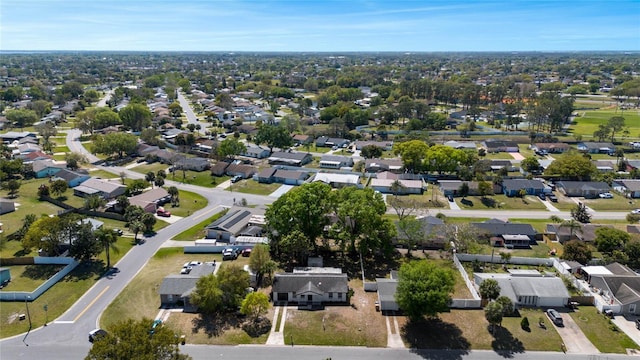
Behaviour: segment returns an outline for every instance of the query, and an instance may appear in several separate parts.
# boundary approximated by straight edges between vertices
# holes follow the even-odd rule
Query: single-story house
[[[200,157],[188,158],[185,157],[175,163],[174,167],[177,169],[182,170],[182,169],[195,171],[200,172],[206,170],[210,168],[211,164],[209,159]]]
[[[504,179],[502,185],[504,194],[510,197],[517,196],[520,189],[525,189],[528,195],[537,195],[544,192],[545,188],[544,183],[539,180],[517,179]]]
[[[41,178],[50,177],[54,175],[67,166],[63,163],[57,163],[49,159],[44,160],[37,160],[32,163],[32,167],[36,178]]]
[[[596,198],[600,194],[611,191],[611,189],[606,182],[588,181],[560,181],[556,183],[557,189],[561,192],[567,196],[574,197]]]
[[[613,181],[612,188],[616,191],[624,195],[629,198],[640,198],[640,179],[617,179]]]
[[[261,159],[269,157],[270,153],[269,149],[260,147],[258,146],[247,146],[246,151],[241,155],[253,158]]]
[[[356,150],[360,150],[364,147],[370,145],[376,146],[388,151],[392,150],[393,146],[393,141],[374,141],[358,140],[356,141],[355,142],[355,146]]]
[[[534,143],[530,148],[534,151],[545,151],[550,154],[553,153],[563,153],[569,150],[570,148],[569,144],[563,143]]]
[[[484,222],[479,222],[471,223],[471,225],[479,229],[479,234],[480,236],[484,235],[490,238],[492,245],[497,246],[501,246],[517,248],[529,248],[531,244],[536,244],[537,240],[541,239],[541,235],[534,229],[532,225],[523,223],[513,223],[496,219],[491,219]]]
[[[256,208],[233,207],[223,216],[207,226],[206,227],[206,238],[224,242],[231,242],[232,238],[240,235],[247,227],[256,226],[261,227],[265,225],[264,216],[265,212],[264,209]]]
[[[403,168],[403,162],[399,159],[379,159],[376,158],[372,159],[365,159],[365,171],[368,173],[374,173],[383,171],[387,171],[395,173],[401,173]]]
[[[309,144],[313,142],[313,137],[310,135],[299,134],[295,134],[294,136],[293,134],[293,140],[294,144],[303,145]]]
[[[87,173],[80,172],[67,169],[62,169],[56,173],[52,179],[53,180],[64,180],[70,188],[75,188],[92,177]]]
[[[386,179],[381,179],[375,178],[371,180],[369,186],[375,190],[382,193],[403,195],[408,194],[423,194],[426,186],[422,180]],[[394,191],[393,186],[397,181],[401,185],[398,189]]]
[[[225,172],[229,176],[240,176],[245,179],[252,177],[256,172],[256,168],[252,166],[239,163],[235,162],[230,164],[226,167]]]
[[[0,215],[12,212],[16,210],[15,208],[15,204],[13,201],[1,200],[0,201]]]
[[[92,195],[98,195],[107,200],[116,198],[126,192],[126,186],[120,184],[113,181],[110,181],[98,178],[90,178],[74,188],[74,195],[82,197],[86,197]]]
[[[390,278],[376,278],[377,287],[378,303],[382,312],[389,311],[399,311],[399,306],[396,300],[395,295],[397,290],[398,284],[397,272],[392,270]]]
[[[151,154],[161,149],[158,146],[146,144],[147,143],[141,143],[137,145],[136,154],[143,157],[144,157],[149,154]]]
[[[325,173],[316,173],[311,181],[315,182],[319,181],[328,184],[334,188],[338,188],[346,186],[358,186],[359,184],[360,176],[356,174],[347,174]]]
[[[604,173],[609,172],[613,172],[617,170],[617,165],[615,160],[595,160],[591,162],[595,165],[595,166],[598,171]]]
[[[35,139],[37,138],[37,134],[32,132],[21,132],[9,131],[9,132],[2,134],[0,134],[0,139],[3,143],[8,144],[9,144],[15,141],[18,141],[24,138],[30,137]]]
[[[158,187],[145,192],[140,194],[129,198],[129,204],[139,206],[145,210],[145,212],[154,213],[157,211],[157,207],[162,205],[170,201],[171,197],[167,191],[163,187]]]
[[[624,265],[617,263],[612,263],[604,267],[608,273],[603,272],[594,274],[590,274],[589,279],[591,286],[599,290],[600,295],[604,301],[596,301],[595,305],[601,312],[606,309],[610,309],[619,314],[640,315],[640,276]],[[587,269],[591,267],[584,267],[583,271]]]
[[[445,225],[444,221],[434,216],[426,216],[422,217],[416,217],[421,226],[422,238],[418,240],[417,247],[424,249],[444,249],[446,242]],[[407,234],[400,229],[398,221],[396,224],[396,240],[398,243],[407,238]]]
[[[225,175],[227,167],[231,164],[228,162],[223,161],[219,161],[211,167],[211,174],[215,176],[221,176]]]
[[[460,188],[464,182],[469,186],[469,195],[479,195],[478,188],[478,181],[447,180],[439,180],[438,184],[441,190],[445,196],[451,195],[454,196],[458,196],[460,192]]]
[[[567,224],[559,223],[546,224],[545,234],[550,240],[559,242],[562,244],[571,240],[577,240],[585,242],[592,243],[595,241],[596,235],[595,231],[601,227],[613,227],[612,225],[598,224],[586,224],[576,223],[574,228],[573,228]]]
[[[474,273],[474,283],[479,287],[484,280],[488,279],[492,279],[497,281],[500,287],[500,296],[505,296],[509,298],[517,308],[524,307],[564,307],[568,302],[570,296],[562,279],[554,276],[544,276],[536,271],[537,275],[528,270],[525,276],[515,273],[504,274],[502,273]]]
[[[518,168],[509,160],[494,159],[489,161],[489,168],[493,171],[498,171],[506,167],[507,171],[517,171]]]
[[[272,167],[270,168],[266,168],[256,175],[255,180],[261,183],[281,183],[287,185],[302,185],[309,176],[307,172],[300,171],[277,169]]]
[[[319,163],[319,167],[324,168],[339,169],[345,167],[352,167],[354,163],[352,157],[325,154],[321,158]]]
[[[519,152],[519,148],[517,143],[513,141],[503,140],[493,140],[489,139],[482,142],[482,146],[485,148],[488,153],[507,152]]]
[[[577,150],[588,153],[603,153],[607,154],[615,152],[616,148],[614,144],[610,142],[582,142],[577,144]]]
[[[331,147],[336,146],[340,148],[344,146],[345,147],[350,143],[349,140],[341,138],[331,138],[326,136],[322,136],[316,139],[316,147]]]
[[[298,152],[274,152],[268,159],[269,164],[274,165],[304,166],[309,163],[314,159],[310,153]]]
[[[156,155],[161,163],[166,164],[172,165],[177,163],[181,161],[181,160],[185,158],[186,157],[182,154],[167,150],[162,149],[152,152],[152,154]]]
[[[300,306],[313,305],[320,306],[324,304],[341,304],[348,303],[348,279],[347,274],[342,273],[340,269],[322,268],[306,268],[303,270],[295,271],[292,273],[279,273],[275,274],[272,287],[272,299],[274,302],[283,302],[296,303]]]
[[[197,265],[193,267],[189,274],[171,274],[165,277],[162,282],[158,294],[159,292],[162,307],[172,307],[182,305],[185,312],[197,312],[197,307],[190,302],[190,296],[196,286],[196,284],[200,277],[212,274],[215,270],[215,265],[205,264]]]
[[[38,150],[39,151],[35,151],[26,153],[21,153],[13,157],[16,159],[20,159],[22,160],[24,164],[29,164],[34,162],[35,161],[40,160],[53,159],[53,157],[47,154],[42,151]]]

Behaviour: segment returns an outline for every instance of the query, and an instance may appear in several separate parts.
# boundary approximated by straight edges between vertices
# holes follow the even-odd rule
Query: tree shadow
[[[26,256],[32,251],[28,250],[21,249],[17,251],[13,254],[16,257],[21,257]]]
[[[481,197],[481,202],[485,207],[494,208],[496,207],[496,200],[492,198],[488,197]]]
[[[473,207],[474,206],[474,202],[472,200],[466,199],[465,200],[464,198],[460,200],[461,203],[467,206]]]
[[[98,261],[82,262],[72,271],[64,278],[64,281],[71,282],[75,282],[92,278],[96,280],[100,279],[104,273],[105,269],[104,261],[100,260]]]
[[[50,266],[42,265],[27,265],[23,274],[23,276],[36,280],[45,280],[50,278],[58,272],[64,267],[62,266],[58,266],[54,265]]]
[[[500,355],[505,358],[511,358],[517,353],[523,353],[525,350],[523,343],[518,339],[513,337],[513,336],[509,330],[501,326],[496,326],[492,334],[494,338],[491,344],[494,351]],[[490,324],[487,330],[491,332],[491,326]]]
[[[470,342],[464,337],[462,332],[456,325],[445,322],[438,318],[430,318],[418,321],[410,321],[403,326],[400,330],[400,334],[406,344],[410,347],[412,352],[425,358],[434,359],[461,359],[467,354],[471,348]],[[434,350],[447,350],[445,351],[432,351]]]
[[[213,337],[217,337],[223,334],[225,330],[240,327],[245,319],[239,319],[238,316],[233,313],[201,314],[192,320],[192,333],[197,333],[203,331],[209,338]]]

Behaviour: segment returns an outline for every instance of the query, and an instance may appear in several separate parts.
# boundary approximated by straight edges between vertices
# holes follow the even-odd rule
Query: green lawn
[[[580,116],[575,118],[575,123],[570,127],[570,131],[575,135],[581,135],[587,138],[592,137],[594,132],[597,130],[599,125],[607,122],[611,117],[618,116],[623,116],[625,119],[625,124],[629,129],[630,137],[627,139],[636,139],[640,138],[640,116],[637,111],[626,111],[622,113],[620,111],[610,110],[599,110],[595,111],[589,111],[579,112]],[[617,134],[616,137],[619,140],[622,134]]]
[[[603,353],[626,353],[626,348],[635,349],[640,349],[639,345],[634,343],[625,333],[616,328],[610,320],[605,316],[599,313],[595,307],[591,306],[580,306],[578,310],[569,314],[578,325],[586,336],[593,344],[597,349]]]
[[[525,198],[511,197],[507,197],[506,195],[500,194],[500,195],[487,196],[485,201],[479,196],[467,196],[466,200],[471,201],[471,204],[466,204],[462,202],[460,198],[455,198],[456,201],[461,209],[474,210],[499,209],[502,210],[545,210],[546,208],[535,196],[526,196]]]
[[[268,195],[279,188],[282,184],[277,183],[267,184],[260,183],[251,179],[246,179],[231,185],[227,190],[242,193],[254,194],[259,195]]]
[[[70,151],[70,149],[65,145],[61,145],[63,146],[58,146],[54,147],[52,152],[55,153],[62,153],[60,152],[69,153]]]
[[[91,177],[92,176],[93,176],[105,179],[112,179],[119,178],[119,175],[107,171],[96,169],[97,168],[93,168],[89,169]]]
[[[31,292],[41,285],[48,279],[63,268],[64,268],[64,265],[21,265],[17,266],[6,266],[9,268],[11,276],[11,282],[2,291],[22,291]]]
[[[164,206],[168,210],[174,215],[184,217],[188,216],[194,213],[194,212],[203,208],[209,203],[206,198],[198,194],[189,191],[179,190],[179,195],[180,203],[178,207],[172,207],[169,203]]]
[[[199,223],[172,238],[174,240],[187,241],[192,241],[204,238],[206,234],[205,227],[211,223],[223,216],[227,213],[228,209],[224,209],[224,210],[203,221]]]
[[[631,200],[612,192],[614,198],[610,199],[580,199],[585,205],[591,208],[596,211],[629,211],[639,207],[640,203],[636,198]]]
[[[529,148],[530,145],[528,144],[519,144],[519,153],[526,158],[529,157],[535,156],[534,151],[530,149]]]
[[[488,153],[483,157],[480,159],[493,160],[513,160],[513,155],[512,157],[509,153],[503,152],[500,152],[496,153]]]
[[[169,172],[167,171],[169,167],[169,166],[165,164],[163,164],[159,162],[156,162],[151,164],[143,163],[132,168],[130,169],[132,170],[139,173],[146,175],[149,171],[156,173],[160,170],[164,170],[165,172]]]
[[[215,187],[230,178],[229,176],[217,177],[211,176],[211,173],[208,171],[199,172],[193,171],[184,171],[179,170],[174,173],[167,173],[167,180],[170,180],[199,186],[211,188]]]

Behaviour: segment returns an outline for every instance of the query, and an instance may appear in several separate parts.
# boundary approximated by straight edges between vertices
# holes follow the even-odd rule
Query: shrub
[[[528,318],[525,316],[521,321],[520,325],[523,330],[528,331],[530,330],[530,326]]]

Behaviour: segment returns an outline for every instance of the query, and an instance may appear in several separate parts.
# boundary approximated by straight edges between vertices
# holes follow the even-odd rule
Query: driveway
[[[550,211],[555,212],[559,212],[561,211],[554,206],[552,204],[549,200],[542,200],[538,198],[538,200]]]
[[[553,325],[562,339],[566,347],[567,353],[578,354],[596,354],[600,352],[587,338],[569,314],[561,309],[557,309],[561,314],[564,323],[564,327],[560,327]],[[548,324],[553,324],[551,320],[547,317],[545,323]]]
[[[278,198],[286,193],[294,187],[293,185],[283,185],[269,195],[269,197],[273,197]]]
[[[621,315],[616,315],[612,321],[615,325],[632,339],[636,344],[640,345],[640,329],[637,329],[635,325],[635,319],[640,318],[640,316],[626,315],[625,316]]]

